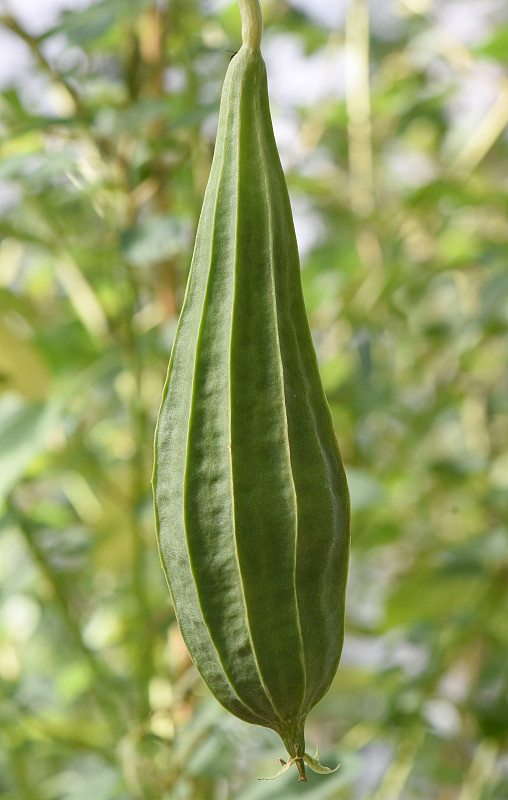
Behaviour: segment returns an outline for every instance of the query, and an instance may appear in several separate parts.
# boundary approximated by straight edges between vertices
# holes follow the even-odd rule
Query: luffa
[[[349,547],[349,493],[330,413],[323,391],[303,301],[298,253],[289,198],[274,138],[269,108],[265,66],[260,51],[262,20],[258,0],[241,0],[243,46],[231,61],[224,84],[215,153],[202,209],[184,304],[175,339],[157,427],[154,489],[160,552],[180,627],[193,661],[216,698],[231,712],[247,722],[270,727],[280,735],[290,756],[281,773],[294,763],[305,781],[305,762],[318,772],[331,772],[305,753],[304,722],[309,711],[327,691],[337,669],[343,642],[344,605]]]

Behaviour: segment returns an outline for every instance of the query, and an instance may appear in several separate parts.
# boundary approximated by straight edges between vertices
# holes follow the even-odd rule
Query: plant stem
[[[75,114],[85,115],[85,110],[82,104],[80,96],[74,87],[48,62],[41,49],[40,44],[38,39],[27,32],[12,15],[0,15],[0,23],[26,43],[37,65],[41,71],[45,73],[55,82],[61,85],[66,91],[73,105],[73,110]]]
[[[112,736],[116,738],[118,734],[117,719],[120,726],[127,720],[121,706],[118,701],[116,693],[117,686],[113,677],[85,642],[82,635],[80,625],[70,610],[70,604],[60,577],[51,565],[38,541],[36,536],[38,525],[28,518],[19,510],[10,496],[7,500],[7,508],[13,520],[23,537],[32,557],[53,590],[53,597],[76,649],[81,655],[94,674],[95,680],[94,689],[105,718],[111,727]]]
[[[350,0],[346,22],[346,100],[348,120],[348,134],[351,206],[354,213],[361,217],[369,216],[374,207],[374,192],[373,159],[371,136],[371,109],[369,77],[369,9],[367,0]]]
[[[263,32],[263,19],[259,0],[238,0],[242,21],[242,35],[243,45],[254,51],[259,51]]]

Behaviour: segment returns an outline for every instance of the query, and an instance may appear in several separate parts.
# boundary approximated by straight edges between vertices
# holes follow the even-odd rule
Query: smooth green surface
[[[274,728],[287,740],[301,737],[301,724],[311,707],[324,695],[336,671],[343,642],[344,602],[349,550],[349,493],[328,407],[323,393],[302,296],[299,261],[289,199],[271,125],[265,67],[261,55],[243,47],[231,62],[224,85],[216,150],[199,226],[186,297],[174,345],[158,424],[154,484],[161,554],[182,632],[194,661],[213,693],[229,710],[244,719]]]

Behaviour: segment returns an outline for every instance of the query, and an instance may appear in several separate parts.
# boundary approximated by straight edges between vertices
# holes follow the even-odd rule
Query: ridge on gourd
[[[337,669],[343,643],[344,605],[349,549],[349,494],[331,417],[321,382],[303,300],[298,252],[288,192],[273,133],[269,107],[266,71],[260,50],[262,23],[258,0],[241,0],[243,46],[229,64],[223,89],[215,152],[200,219],[184,303],[173,346],[156,433],[154,491],[159,550],[182,634],[195,665],[216,698],[237,718],[276,730],[291,756],[279,774],[296,764],[301,780],[306,780],[305,763],[317,772],[332,772],[305,753],[304,724],[308,712],[326,693]]]

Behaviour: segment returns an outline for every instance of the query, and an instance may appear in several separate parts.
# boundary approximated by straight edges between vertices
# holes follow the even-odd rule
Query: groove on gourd
[[[160,551],[180,627],[193,661],[217,699],[240,719],[276,729],[305,779],[303,724],[308,713],[328,689],[337,668],[343,641],[344,602],[349,546],[349,495],[330,413],[323,391],[303,301],[298,253],[288,193],[273,134],[269,108],[265,67],[260,52],[247,41],[229,65],[223,90],[216,147],[200,220],[184,304],[174,343],[157,427],[154,490]],[[319,764],[305,754],[306,763],[319,771]]]

